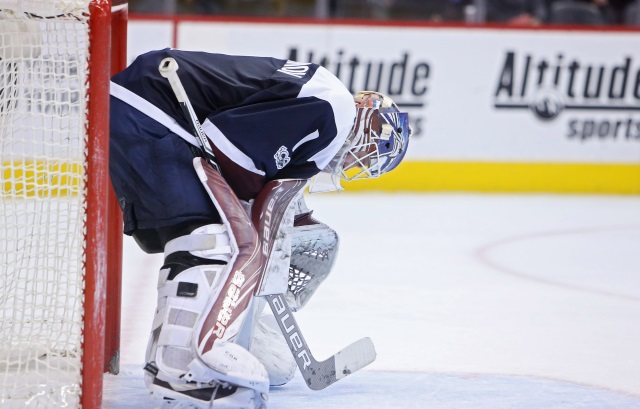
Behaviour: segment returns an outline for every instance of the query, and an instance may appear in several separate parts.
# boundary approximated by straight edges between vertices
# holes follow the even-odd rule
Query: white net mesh
[[[78,407],[81,381],[85,211],[86,207],[85,168],[87,110],[88,40],[89,1],[40,1],[0,0],[0,209],[0,408]]]

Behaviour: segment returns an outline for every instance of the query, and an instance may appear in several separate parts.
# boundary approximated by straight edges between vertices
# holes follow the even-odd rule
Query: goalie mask
[[[356,116],[354,125],[348,138],[339,152],[324,170],[313,179],[310,188],[310,193],[335,190],[341,190],[340,180],[350,181],[358,179],[375,178],[396,168],[405,156],[411,132],[407,112],[401,112],[396,104],[387,96],[377,92],[369,91],[362,91],[355,96],[356,106]]]

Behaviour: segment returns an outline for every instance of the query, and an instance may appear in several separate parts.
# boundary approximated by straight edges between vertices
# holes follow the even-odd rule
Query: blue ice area
[[[640,196],[420,194],[338,194],[310,196],[306,199],[316,218],[332,226],[340,234],[340,249],[334,269],[306,307],[295,315],[312,353],[321,361],[361,337],[372,338],[378,357],[370,366],[317,393],[308,389],[299,376],[285,387],[272,389],[269,408],[464,409],[583,409],[640,409]],[[146,345],[156,305],[156,284],[162,256],[144,254],[127,237],[124,252],[121,360],[121,375],[105,377],[105,409],[157,408],[144,387],[142,369]]]

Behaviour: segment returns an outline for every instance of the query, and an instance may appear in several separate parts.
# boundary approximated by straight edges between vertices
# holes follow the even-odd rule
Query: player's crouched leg
[[[219,408],[265,408],[268,397],[269,380],[264,366],[248,350],[234,343],[217,340],[211,349],[202,354],[196,351],[194,339],[200,318],[209,312],[220,292],[225,280],[227,264],[231,256],[228,235],[223,225],[207,225],[196,230],[191,234],[170,241],[165,248],[165,265],[161,268],[158,286],[158,305],[147,350],[145,370],[145,383],[156,397],[190,402],[200,406]]]

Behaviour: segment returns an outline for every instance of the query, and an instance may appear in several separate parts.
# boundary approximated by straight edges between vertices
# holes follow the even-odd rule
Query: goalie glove
[[[296,202],[296,214],[291,238],[292,244],[291,259],[289,270],[288,290],[285,297],[292,310],[296,311],[304,307],[322,282],[326,279],[334,265],[339,246],[339,238],[337,233],[327,225],[313,218],[312,213],[307,207],[303,197]]]

